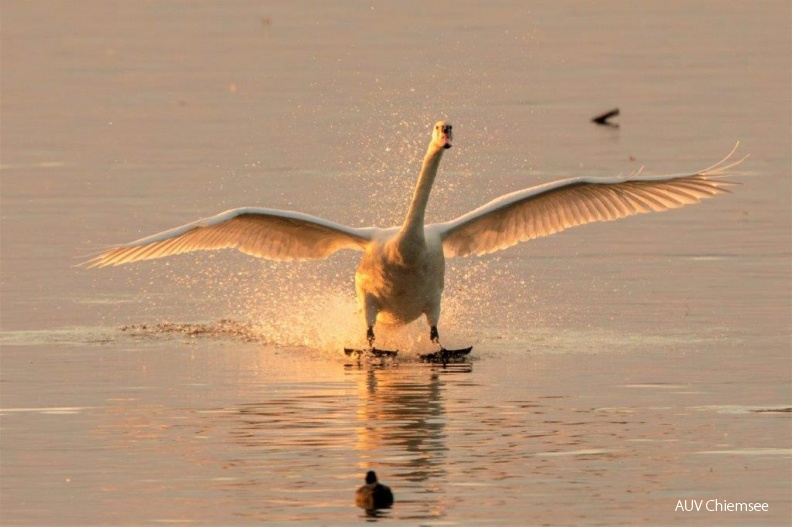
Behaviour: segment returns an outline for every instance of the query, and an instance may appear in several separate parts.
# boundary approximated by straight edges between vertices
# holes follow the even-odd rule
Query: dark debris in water
[[[136,337],[152,337],[165,334],[174,334],[186,336],[191,338],[208,337],[222,337],[249,342],[257,342],[265,340],[261,334],[250,324],[225,319],[217,322],[208,324],[200,323],[175,323],[166,321],[161,323],[151,325],[147,324],[120,326],[119,330]]]
[[[757,413],[792,413],[792,407],[787,407],[783,408],[779,408],[757,409],[753,409],[750,411]]]

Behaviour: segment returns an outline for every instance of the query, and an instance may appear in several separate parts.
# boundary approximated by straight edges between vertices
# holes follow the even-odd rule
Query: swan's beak
[[[451,142],[453,139],[452,129],[450,125],[448,125],[443,127],[441,138],[441,143],[444,149],[450,149],[452,146]]]

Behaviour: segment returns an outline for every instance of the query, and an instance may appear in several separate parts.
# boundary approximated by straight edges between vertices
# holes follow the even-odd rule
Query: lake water
[[[221,526],[250,523],[344,525],[370,521],[408,525],[787,524],[792,513],[792,177],[790,4],[786,2],[488,2],[374,2],[6,1],[2,4],[2,182],[0,382],[0,520],[5,525],[196,523]],[[583,227],[483,258],[449,260],[441,332],[447,346],[475,345],[470,361],[445,367],[418,362],[416,352],[429,348],[424,322],[381,336],[382,343],[404,349],[396,363],[355,362],[341,353],[343,345],[363,345],[365,330],[356,309],[352,278],[358,254],[340,254],[321,262],[271,263],[235,254],[190,255],[99,271],[72,267],[97,250],[242,205],[299,210],[354,226],[398,224],[404,214],[433,123],[444,117],[454,123],[455,147],[444,156],[427,220],[446,221],[504,193],[573,175],[688,172],[711,165],[740,141],[739,152],[752,154],[737,170],[735,192],[684,210]],[[373,468],[396,494],[396,507],[373,519],[354,507],[354,491]],[[680,512],[678,501],[767,502],[767,513]],[[589,118],[619,106],[618,128],[594,126]]]

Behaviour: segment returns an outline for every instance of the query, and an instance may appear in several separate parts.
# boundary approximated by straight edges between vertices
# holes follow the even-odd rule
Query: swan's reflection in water
[[[322,521],[342,523],[365,513],[355,507],[354,494],[366,471],[372,468],[395,491],[396,507],[383,515],[395,518],[438,518],[445,515],[444,481],[449,479],[447,393],[456,385],[470,384],[471,364],[450,364],[446,367],[410,362],[382,364],[368,363],[345,365],[341,362],[284,360],[279,369],[251,370],[246,376],[206,368],[200,370],[216,377],[204,383],[179,384],[172,390],[153,390],[175,371],[165,367],[155,369],[164,379],[150,379],[151,395],[114,400],[107,412],[110,421],[96,430],[97,437],[112,444],[112,449],[134,450],[137,458],[149,459],[144,472],[133,466],[125,467],[129,474],[141,473],[141,478],[131,478],[125,491],[105,495],[108,507],[136,510],[143,505],[130,502],[127,497],[145,493],[146,519],[154,521],[225,521],[229,512],[236,518],[273,521]],[[232,512],[216,508],[216,503],[231,503]],[[191,500],[184,492],[202,497]]]
[[[445,478],[448,447],[447,441],[444,387],[451,375],[466,374],[472,372],[472,363],[466,362],[442,366],[438,365],[398,364],[387,365],[365,364],[347,365],[347,375],[356,381],[358,395],[355,419],[356,447],[359,456],[358,467],[361,473],[369,469],[375,469],[396,479],[402,488],[394,488],[398,504],[411,504],[420,518],[443,516],[445,507],[436,492],[438,488],[436,482]],[[404,484],[412,481],[412,486]]]
[[[373,469],[394,489],[397,504],[392,511],[382,511],[382,515],[405,518],[439,518],[445,513],[440,481],[446,479],[448,443],[446,430],[447,420],[444,393],[448,383],[467,376],[472,370],[472,364],[429,365],[412,362],[383,364],[363,362],[345,365],[342,380],[333,375],[333,382],[292,382],[281,385],[262,402],[240,405],[236,411],[224,415],[231,419],[229,432],[235,444],[254,448],[247,458],[232,461],[234,470],[238,464],[262,463],[274,479],[261,497],[271,516],[274,507],[283,511],[282,519],[294,518],[286,509],[309,506],[325,519],[343,511],[346,515],[354,504],[354,490],[367,470]],[[331,488],[311,476],[332,474]],[[238,493],[240,486],[231,483],[230,488]],[[304,508],[298,517],[306,518]]]

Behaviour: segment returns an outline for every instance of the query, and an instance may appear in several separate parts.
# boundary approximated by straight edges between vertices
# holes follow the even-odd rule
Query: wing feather
[[[426,228],[440,235],[446,257],[486,254],[509,247],[517,243],[553,234],[577,226],[600,221],[609,221],[634,215],[679,208],[729,191],[728,187],[734,183],[723,179],[728,171],[746,158],[732,159],[736,146],[726,158],[706,169],[692,174],[657,176],[636,175],[616,178],[572,178],[538,186],[508,194],[452,221],[431,225]]]
[[[123,245],[108,249],[82,264],[89,268],[119,265],[136,261],[149,260],[193,251],[235,248],[246,254],[256,257],[279,260],[316,259],[324,258],[341,249],[363,250],[368,242],[373,238],[375,230],[371,228],[352,228],[309,215],[289,211],[255,208],[241,208],[232,210]]]

